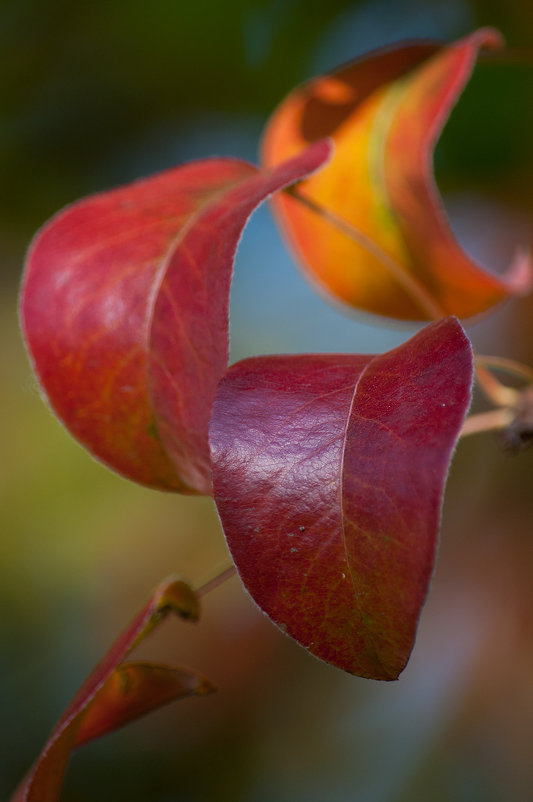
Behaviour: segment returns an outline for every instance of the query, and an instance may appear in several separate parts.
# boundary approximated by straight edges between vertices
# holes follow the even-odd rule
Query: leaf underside
[[[292,91],[270,118],[263,140],[263,162],[270,166],[293,155],[324,134],[333,137],[336,153],[328,167],[298,186],[299,199],[282,194],[272,200],[276,216],[307,276],[329,297],[368,312],[399,319],[428,320],[451,315],[466,318],[478,315],[515,293],[525,293],[530,289],[532,274],[530,258],[520,252],[504,277],[493,276],[469,257],[458,244],[445,215],[433,175],[432,157],[437,138],[471,73],[479,49],[501,47],[501,37],[493,29],[483,29],[451,45],[401,44],[374,52]]]

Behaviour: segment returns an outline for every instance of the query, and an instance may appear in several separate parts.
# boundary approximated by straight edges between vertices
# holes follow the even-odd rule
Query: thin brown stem
[[[210,579],[201,585],[196,591],[197,595],[200,597],[204,596],[221,585],[236,574],[236,566],[232,563],[227,566]]]
[[[481,388],[487,399],[499,407],[514,407],[518,401],[520,394],[518,390],[506,386],[499,381],[484,365],[476,356],[475,361],[475,369],[476,379],[480,388]]]
[[[508,359],[497,357],[475,356],[476,380],[488,400],[498,408],[491,411],[474,415],[466,419],[461,436],[484,431],[505,428],[511,424],[516,414],[516,409],[522,395],[522,391],[505,385],[495,377],[489,368],[504,371],[518,377],[533,386],[533,369]],[[373,240],[351,224],[304,194],[296,187],[292,187],[285,191],[294,198],[363,248],[374,257],[388,270],[390,275],[397,281],[425,315],[431,319],[438,319],[447,316],[424,286],[413,276],[406,271]]]
[[[465,421],[459,437],[464,437],[470,435],[490,431],[501,430],[506,428],[513,422],[513,413],[508,408],[500,408],[477,414],[469,416]]]
[[[524,381],[529,384],[533,384],[533,368],[513,360],[504,357],[480,355],[476,355],[476,363],[483,366],[496,369],[514,376]]]
[[[305,195],[297,188],[291,186],[286,192],[363,248],[381,263],[389,272],[392,277],[401,285],[404,290],[417,305],[423,314],[433,321],[447,316],[445,312],[421,283],[413,276],[406,271],[379,246],[376,242],[345,220]]]

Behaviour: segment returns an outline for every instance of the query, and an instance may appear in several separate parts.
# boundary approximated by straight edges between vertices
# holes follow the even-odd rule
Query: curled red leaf
[[[211,406],[217,384],[227,366],[229,292],[235,251],[243,228],[251,212],[265,197],[320,167],[329,158],[330,144],[322,141],[280,166],[262,171],[249,164],[232,159],[212,159],[191,163],[121,188],[82,200],[58,214],[38,233],[29,251],[21,298],[21,316],[25,336],[38,377],[55,412],[70,430],[94,455],[125,476],[150,486],[187,493],[211,493],[211,478],[207,438]]]

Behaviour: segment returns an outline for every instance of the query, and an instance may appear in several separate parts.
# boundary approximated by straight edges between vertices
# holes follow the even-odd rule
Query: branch
[[[508,409],[499,408],[491,411],[475,414],[470,416],[466,419],[460,434],[460,438],[470,435],[490,431],[495,431],[505,429],[511,425],[514,417],[512,411]]]

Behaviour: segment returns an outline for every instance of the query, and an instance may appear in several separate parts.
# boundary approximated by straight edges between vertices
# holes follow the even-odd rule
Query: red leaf
[[[257,604],[276,624],[315,655],[354,674],[377,679],[396,679],[408,660],[433,566],[444,486],[451,455],[469,405],[472,376],[472,357],[469,343],[456,320],[449,318],[426,328],[402,346],[382,356],[323,355],[260,357],[233,365],[219,385],[210,431],[215,498],[231,552],[244,584]]]
[[[57,802],[71,750],[78,745],[112,730],[171,700],[194,694],[203,695],[214,690],[214,686],[204,678],[186,669],[172,669],[168,667],[146,664],[120,665],[126,656],[172,611],[184,620],[197,621],[199,612],[198,598],[185,582],[171,578],[160,585],[149,602],[115,643],[106,656],[94,670],[77,693],[52,732],[40,756],[23,782],[12,797],[11,802]]]
[[[326,169],[300,184],[297,198],[282,194],[272,200],[278,217],[308,276],[329,295],[353,307],[395,318],[426,320],[451,315],[469,317],[480,314],[511,295],[530,291],[532,280],[531,259],[519,252],[506,276],[491,275],[467,255],[458,244],[446,218],[433,175],[433,151],[440,132],[471,73],[479,49],[501,47],[501,37],[493,29],[484,29],[443,48],[422,43],[401,44],[371,53],[324,76],[317,77],[291,92],[273,115],[266,130],[263,147],[264,162],[269,166],[294,155],[313,141],[328,134],[335,140],[335,155]]]
[[[209,681],[186,669],[148,663],[121,664],[106,681],[84,713],[76,738],[75,747],[114,730],[168,702],[192,695],[204,695],[213,691],[214,687]]]
[[[211,493],[211,482],[207,435],[211,406],[217,384],[228,363],[228,303],[233,260],[240,235],[250,213],[265,197],[320,167],[329,156],[330,144],[322,141],[276,169],[261,171],[246,163],[228,159],[212,159],[188,164],[127,186],[80,201],[54,217],[37,236],[29,252],[22,293],[21,310],[24,331],[37,373],[53,408],[67,427],[94,455],[125,476],[147,485],[189,493]]]

